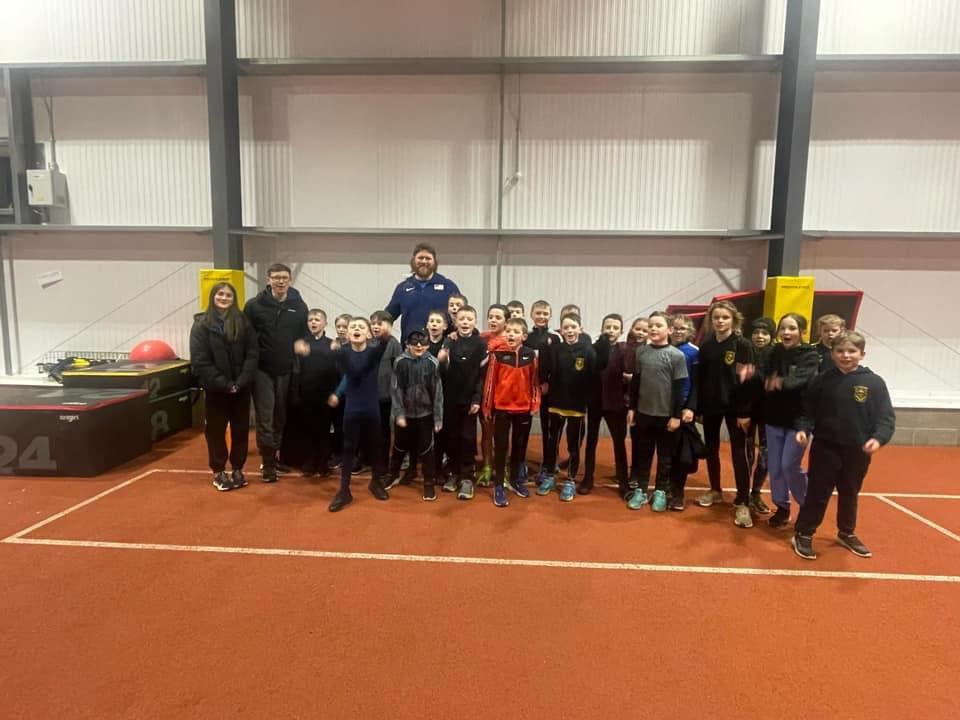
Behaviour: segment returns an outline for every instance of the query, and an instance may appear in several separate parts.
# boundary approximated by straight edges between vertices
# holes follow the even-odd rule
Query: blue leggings
[[[805,449],[795,441],[796,430],[767,424],[766,429],[768,468],[772,498],[777,507],[789,511],[791,494],[798,505],[802,506],[806,497],[807,487],[807,476],[801,465]]]

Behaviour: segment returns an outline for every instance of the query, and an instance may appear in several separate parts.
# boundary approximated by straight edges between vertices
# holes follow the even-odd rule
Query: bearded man
[[[401,337],[405,337],[410,329],[426,327],[429,313],[433,310],[440,309],[445,313],[450,295],[461,293],[456,283],[437,272],[437,253],[434,247],[426,243],[420,243],[414,249],[410,264],[412,273],[408,278],[398,284],[389,303],[385,309],[395,318],[402,317]]]

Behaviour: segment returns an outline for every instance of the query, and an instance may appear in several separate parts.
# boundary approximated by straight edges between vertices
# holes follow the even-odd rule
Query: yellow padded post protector
[[[200,269],[199,274],[200,300],[200,311],[206,311],[208,303],[210,290],[218,282],[229,282],[237,291],[236,303],[238,308],[242,309],[244,305],[244,272],[240,270],[220,269]]]
[[[776,324],[784,314],[791,312],[797,313],[808,319],[808,327],[804,335],[804,340],[809,341],[812,328],[815,321],[812,315],[815,286],[815,278],[811,276],[775,276],[767,278],[764,299],[764,315],[771,318]]]

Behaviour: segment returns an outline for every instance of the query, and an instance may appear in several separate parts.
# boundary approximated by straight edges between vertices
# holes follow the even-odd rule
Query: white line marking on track
[[[31,538],[7,538],[3,543],[14,544],[128,550],[145,550],[202,553],[375,561],[465,565],[509,566],[594,570],[752,576],[791,577],[949,583],[960,584],[960,576],[872,572],[803,570],[780,568],[755,568],[667,565],[634,563],[592,562],[474,557],[365,553],[273,548],[230,547],[147,543],[137,543]]]
[[[960,536],[902,505],[891,500],[887,497],[881,495],[876,498],[941,533],[955,541],[960,542]]]
[[[897,497],[901,498],[930,499],[960,500],[960,494],[937,494],[901,492],[886,492],[882,493],[868,492],[860,492],[859,496],[872,497]],[[152,472],[178,474],[187,474],[210,475],[210,470],[188,469],[156,468]],[[685,490],[694,491],[705,491],[711,488],[707,486],[687,486]],[[281,477],[299,477],[298,473],[293,472],[281,475]],[[736,493],[736,488],[727,487],[722,490],[727,493]],[[260,476],[260,472],[250,471],[244,471],[248,475]],[[617,483],[607,483],[604,487],[613,488],[618,488]],[[770,489],[762,489],[762,494],[770,494]],[[331,474],[332,479],[335,474]]]
[[[924,499],[924,498],[933,499],[960,500],[960,494],[936,494],[903,492],[860,492],[858,496],[865,497],[873,497],[877,498],[890,497]],[[685,490],[696,491],[705,491],[711,489],[707,486],[687,486]],[[723,491],[729,493],[736,493],[736,487],[732,488],[723,488]],[[762,494],[770,494],[770,489],[761,489]],[[610,484],[609,487],[617,487],[617,484]],[[836,496],[836,491],[832,494]]]
[[[71,513],[95,502],[102,498],[128,486],[139,480],[152,474],[159,471],[156,469],[149,469],[96,495],[72,506],[10,536],[5,538],[3,542],[13,541],[61,518]]]

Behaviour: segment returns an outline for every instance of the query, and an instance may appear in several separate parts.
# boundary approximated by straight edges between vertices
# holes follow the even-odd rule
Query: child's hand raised
[[[310,346],[306,341],[302,339],[297,339],[294,344],[294,350],[295,354],[300,356],[305,357],[310,355]]]
[[[449,360],[449,352],[445,347],[439,351],[437,358],[440,363],[447,363]]]
[[[341,348],[341,344],[338,339],[337,341],[336,339],[331,342],[330,349],[332,351],[337,351]]]

